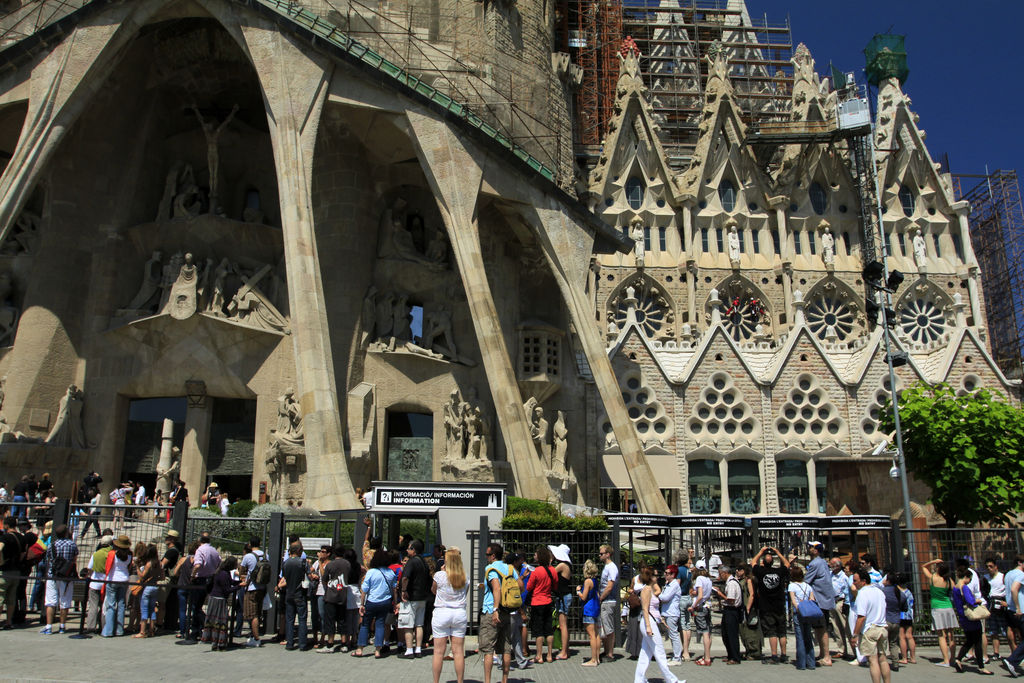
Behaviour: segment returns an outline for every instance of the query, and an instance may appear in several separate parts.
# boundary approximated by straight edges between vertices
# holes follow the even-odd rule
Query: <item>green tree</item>
[[[1007,400],[1003,394],[984,389],[959,397],[948,384],[931,385],[920,383],[899,393],[899,408],[907,469],[932,489],[931,502],[951,527],[960,522],[970,525],[985,522],[1005,525],[1024,505],[1024,457],[1024,411]],[[888,433],[894,429],[891,407],[887,406],[881,420],[881,428]]]

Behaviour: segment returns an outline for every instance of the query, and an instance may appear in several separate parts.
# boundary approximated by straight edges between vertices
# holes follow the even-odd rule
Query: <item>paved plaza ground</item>
[[[325,654],[284,650],[284,646],[268,644],[258,649],[237,648],[224,652],[211,652],[208,645],[178,645],[172,635],[143,640],[127,637],[80,640],[61,635],[41,636],[37,627],[0,632],[0,680],[29,681],[180,681],[189,678],[231,681],[309,680],[382,681],[409,683],[432,680],[430,656],[417,660],[401,660],[393,655],[379,661],[367,656],[359,660],[343,653]],[[739,666],[728,666],[718,658],[725,653],[716,634],[713,652],[716,659],[712,667],[699,667],[689,662],[672,670],[681,679],[703,683],[734,683],[739,678],[766,683],[791,683],[795,676],[839,683],[864,683],[870,680],[868,669],[837,661],[832,668],[820,668],[813,672],[799,672],[791,665],[766,666],[756,662],[744,662]],[[572,647],[573,657],[568,661],[545,664],[511,674],[509,681],[547,683],[607,683],[633,680],[635,662],[623,657],[593,669],[579,666],[584,659],[579,647]],[[930,663],[938,659],[938,648],[927,647],[918,649],[918,664],[902,667],[892,678],[900,683],[937,683],[970,680],[977,676],[972,666],[963,676]],[[483,681],[482,656],[467,656],[466,682]],[[455,681],[453,663],[445,662],[441,681]],[[647,673],[650,681],[662,681],[658,668],[653,664]],[[994,661],[989,666],[1001,679],[1009,676]],[[475,638],[467,638],[467,651],[475,649]],[[500,671],[495,671],[494,682],[500,682]]]

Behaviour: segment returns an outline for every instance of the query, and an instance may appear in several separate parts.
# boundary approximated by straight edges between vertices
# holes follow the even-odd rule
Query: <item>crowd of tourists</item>
[[[69,622],[76,577],[89,580],[83,600],[85,630],[107,637],[149,638],[170,632],[186,643],[208,643],[213,650],[226,650],[237,637],[249,648],[277,642],[287,649],[366,656],[417,659],[430,652],[435,683],[439,682],[444,660],[453,660],[458,682],[464,678],[469,582],[459,548],[439,546],[426,555],[421,539],[404,538],[397,548],[385,548],[380,539],[367,537],[361,549],[328,545],[306,550],[297,536],[290,537],[276,577],[258,536],[251,538],[240,555],[221,554],[205,533],[185,548],[174,529],[159,544],[137,543],[107,527],[91,544],[66,523],[33,528],[29,519],[7,514],[0,537],[0,597],[4,605],[2,629],[26,623],[26,612],[39,610],[42,634],[61,634],[77,628]],[[752,660],[771,665],[790,664],[803,671],[844,661],[869,667],[873,681],[890,680],[890,672],[918,662],[914,629],[915,600],[909,575],[876,567],[875,557],[829,558],[820,541],[810,541],[800,559],[766,546],[747,562],[732,567],[713,555],[707,563],[680,549],[667,567],[639,565],[621,574],[609,545],[574,569],[568,545],[537,546],[532,553],[506,552],[499,543],[489,543],[482,578],[477,648],[483,659],[485,683],[497,666],[505,682],[512,667],[523,669],[570,659],[569,613],[578,604],[589,642],[577,662],[587,668],[614,661],[616,626],[625,630],[624,654],[636,660],[635,681],[644,681],[649,664],[656,663],[666,683],[676,682],[673,666],[711,666],[712,606],[719,614],[725,666]],[[966,557],[949,563],[936,559],[922,565],[921,585],[929,592],[931,622],[942,654],[936,665],[965,671],[968,654],[977,674],[993,675],[987,662],[1000,659],[1008,675],[1017,677],[1024,655],[1020,593],[1024,578],[1024,558],[1018,556],[1004,574],[997,558],[988,558],[979,572]],[[33,570],[38,572],[31,596],[25,594]],[[268,610],[276,605],[277,623],[267,623]],[[962,631],[962,646],[956,651],[954,630]]]

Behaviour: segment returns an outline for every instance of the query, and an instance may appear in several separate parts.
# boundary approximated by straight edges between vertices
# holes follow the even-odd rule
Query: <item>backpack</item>
[[[253,570],[253,576],[252,583],[259,587],[266,587],[270,580],[271,576],[271,566],[266,553],[261,554],[263,555],[256,556],[257,559],[255,567]]]
[[[500,607],[509,610],[515,610],[520,608],[523,604],[522,597],[522,592],[520,586],[519,581],[515,576],[515,570],[509,566],[508,574],[501,577]]]
[[[48,563],[51,577],[59,579],[74,578],[76,574],[76,563],[72,560],[60,556],[56,554],[55,546],[56,542],[50,545],[50,555],[48,559]]]

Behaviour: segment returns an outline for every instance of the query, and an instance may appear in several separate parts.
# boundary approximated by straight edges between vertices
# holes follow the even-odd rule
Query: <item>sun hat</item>
[[[570,547],[565,544],[562,544],[557,546],[551,545],[547,546],[553,557],[558,561],[571,564],[571,560],[569,556]]]
[[[126,535],[123,534],[119,536],[113,542],[114,547],[125,549],[131,549],[131,539]]]
[[[180,534],[177,530],[171,529],[172,530],[168,530],[165,536],[167,538],[179,538]]]

